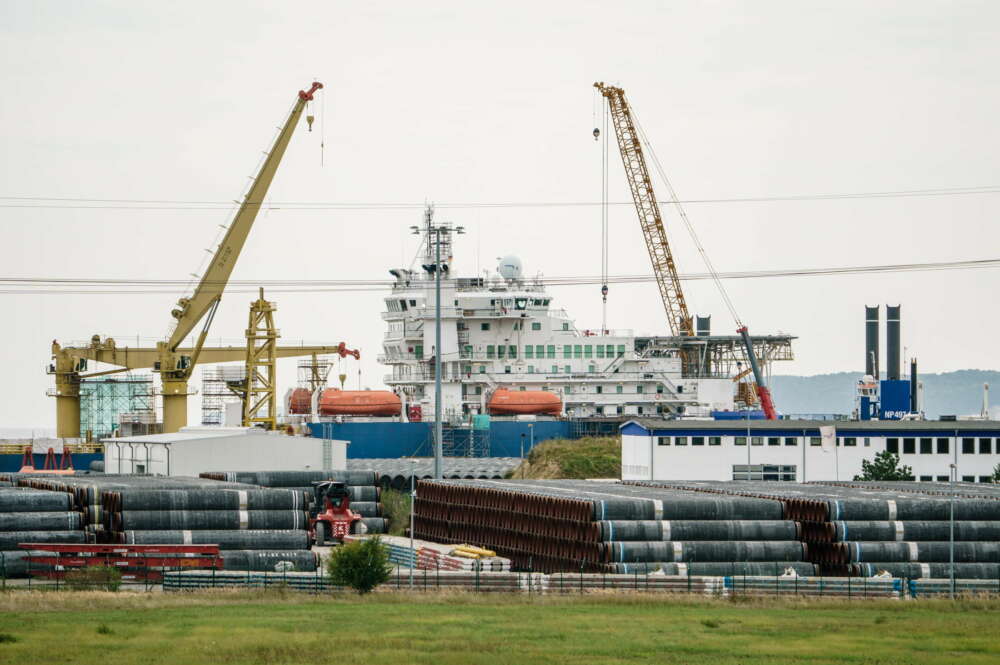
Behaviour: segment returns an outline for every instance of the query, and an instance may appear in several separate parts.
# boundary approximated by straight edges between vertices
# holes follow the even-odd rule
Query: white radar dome
[[[521,278],[523,269],[521,260],[517,257],[512,255],[507,255],[500,259],[498,267],[498,271],[502,277],[508,280],[515,280]]]

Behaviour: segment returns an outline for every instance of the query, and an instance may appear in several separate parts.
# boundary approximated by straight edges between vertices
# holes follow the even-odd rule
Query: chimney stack
[[[865,374],[878,379],[879,373],[879,306],[870,307],[866,305],[865,310],[866,314],[865,337]]]
[[[900,314],[901,306],[887,306],[887,380],[900,380],[901,376],[900,372],[901,368],[900,325]]]

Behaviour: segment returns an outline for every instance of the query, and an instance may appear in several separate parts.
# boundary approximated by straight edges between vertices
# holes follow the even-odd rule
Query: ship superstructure
[[[637,336],[630,330],[579,329],[566,311],[559,308],[540,277],[528,278],[516,256],[503,257],[495,271],[474,278],[453,275],[453,228],[446,223],[440,236],[442,413],[447,421],[465,420],[469,415],[490,413],[490,399],[497,390],[555,392],[562,400],[562,416],[573,418],[606,418],[655,414],[668,417],[706,417],[753,403],[753,395],[738,389],[749,384],[733,381],[742,371],[740,336],[711,336],[708,317],[698,317],[697,336]],[[383,381],[404,400],[403,416],[434,413],[435,301],[436,247],[431,233],[424,233],[420,267],[391,269],[395,282],[382,315],[387,325],[380,362],[392,368]],[[780,334],[752,339],[766,368],[775,360],[791,360],[791,335]]]

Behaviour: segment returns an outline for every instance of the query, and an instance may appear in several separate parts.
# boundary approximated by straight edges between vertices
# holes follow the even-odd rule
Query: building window
[[[991,454],[991,438],[979,438],[979,454]]]
[[[903,438],[903,454],[915,454],[916,444],[916,440],[913,438]]]
[[[709,446],[721,446],[721,437],[717,436],[708,437],[708,442]]]
[[[643,385],[637,385],[636,387],[636,391],[638,394],[642,394],[643,392]]]
[[[992,481],[992,476],[979,476],[979,482],[982,483],[991,483]]]
[[[975,476],[973,475],[964,475],[966,476],[962,476],[962,482],[968,482],[970,483],[975,482]]]
[[[943,475],[945,476],[939,475],[937,477],[937,482],[946,482],[950,481],[949,476]]]
[[[797,437],[785,437],[784,444],[785,442],[785,446],[797,446],[798,442],[798,441]]]
[[[937,438],[937,454],[948,454],[950,451],[949,438]]]
[[[962,438],[962,454],[975,454],[975,439],[971,438]]]
[[[490,329],[490,323],[486,322],[485,323],[481,323],[481,330],[484,331],[489,331]]]
[[[691,444],[694,446],[703,446],[705,442],[705,438],[700,436],[692,437]]]
[[[618,394],[622,394],[623,392],[623,386],[621,385],[617,385],[616,388],[616,393]]]
[[[745,436],[737,436],[734,440],[734,444],[737,446],[745,446],[747,442],[747,437]]]
[[[857,437],[844,437],[844,446],[856,447],[857,443]]]
[[[870,447],[870,439],[869,437],[865,437],[864,440],[864,446],[866,447]]]
[[[810,445],[813,446],[821,446],[822,442],[822,441],[821,437],[810,437]]]
[[[929,482],[933,481],[933,476],[929,475],[922,475],[918,477],[921,482]]]
[[[657,438],[657,442],[659,446],[666,446],[670,445],[670,436],[661,436]]]
[[[763,437],[758,436],[755,436],[751,437],[751,445],[755,446],[759,446],[763,445]]]
[[[920,438],[920,454],[933,454],[933,440],[930,438]]]
[[[532,322],[531,326],[531,330],[534,331],[540,331],[541,329],[541,323],[539,322]]]
[[[737,481],[783,481],[794,482],[796,478],[797,469],[796,465],[751,465],[742,464],[733,466],[732,480]]]
[[[768,437],[768,445],[771,446],[779,446],[780,444],[780,437]]]
[[[675,437],[674,443],[678,446],[686,446],[688,443],[688,437],[684,436]]]

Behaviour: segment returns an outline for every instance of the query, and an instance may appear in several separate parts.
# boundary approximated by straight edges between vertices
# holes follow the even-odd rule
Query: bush
[[[97,566],[78,569],[67,570],[64,578],[67,588],[71,590],[95,590],[118,591],[122,582],[122,573],[118,568],[110,566]]]
[[[911,481],[915,479],[912,473],[912,468],[906,465],[899,465],[900,459],[898,455],[887,451],[882,451],[876,455],[873,461],[862,460],[862,473],[854,477],[854,481]]]
[[[351,587],[359,594],[365,594],[390,579],[392,567],[388,558],[388,548],[376,537],[353,542],[334,548],[327,561],[327,571],[332,584]]]
[[[411,500],[408,487],[405,492],[391,489],[383,489],[381,496],[381,501],[383,508],[383,515],[388,521],[388,534],[399,536],[405,535],[409,525]]]

